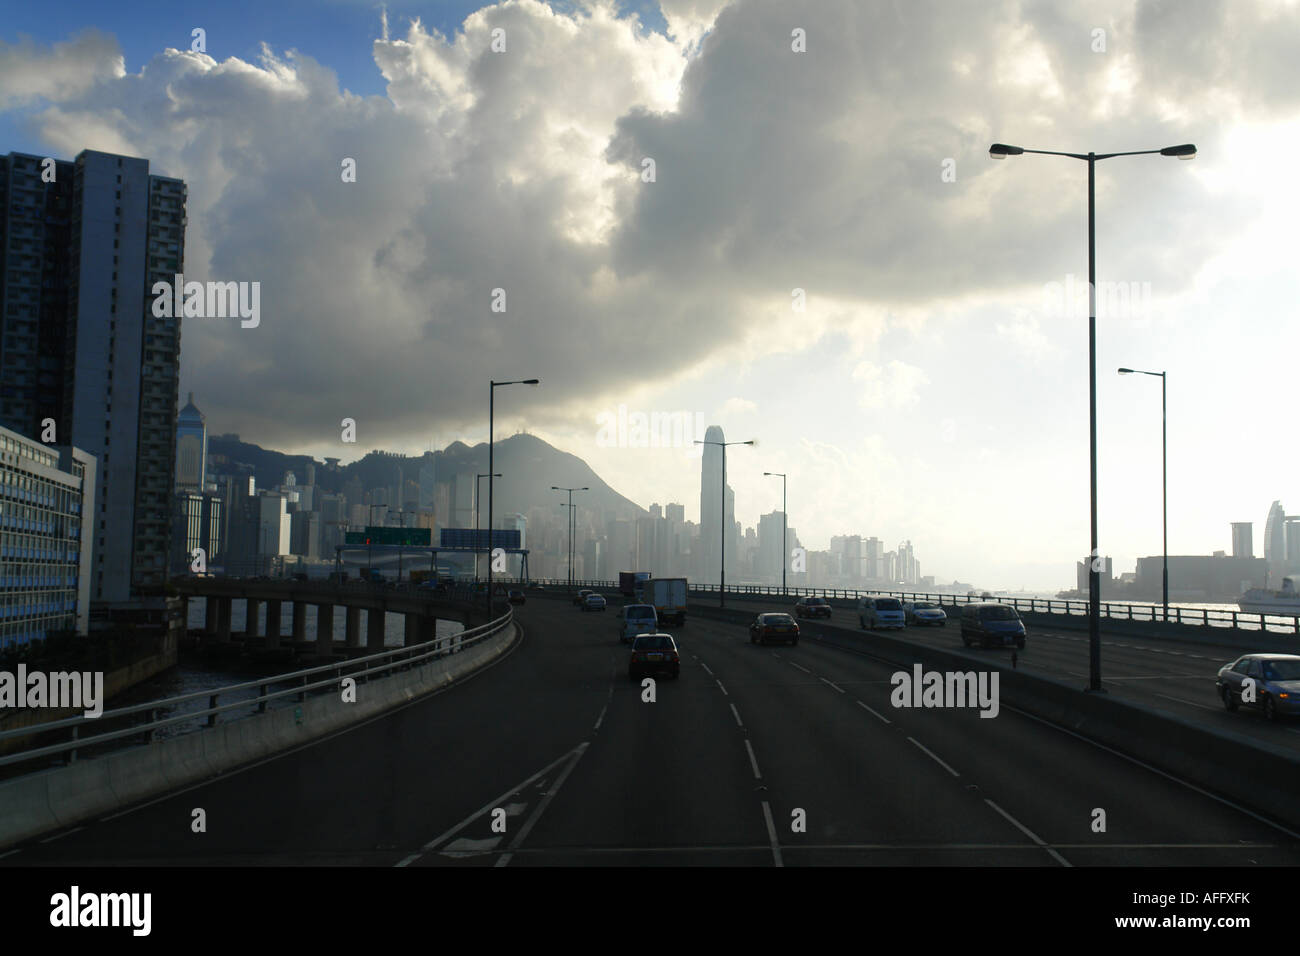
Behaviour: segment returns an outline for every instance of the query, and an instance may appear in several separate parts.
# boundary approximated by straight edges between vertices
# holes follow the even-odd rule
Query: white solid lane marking
[[[825,678],[818,678],[823,682],[837,691],[843,694],[845,691],[834,683],[830,681]]]
[[[422,846],[420,851],[406,857],[397,863],[396,867],[404,867],[443,842],[455,836],[458,832],[533,783],[573,755],[575,751],[571,750],[517,786],[498,796],[439,836]]]
[[[762,806],[774,860],[774,866],[779,867],[783,867],[783,862],[780,847],[775,830],[773,817],[769,805],[767,801],[763,801]]]
[[[953,768],[931,751],[910,735],[907,739],[956,778],[961,775]]]
[[[855,701],[861,707],[873,715],[887,724],[893,723],[890,720],[870,707],[860,700]]]
[[[49,843],[85,829],[85,826],[79,826],[70,830],[64,831],[53,836],[48,837],[39,841],[41,844]]]
[[[528,819],[510,845],[510,851],[518,849],[532,828],[542,815],[569,775],[576,766],[588,747],[589,743],[585,742],[578,747],[572,760],[564,770],[551,788],[543,798],[535,812]],[[496,861],[495,867],[502,867],[507,866],[513,856],[512,852],[508,852]]]
[[[21,852],[21,849],[16,849],[0,854],[0,859],[3,859]]]
[[[1174,701],[1187,705],[1217,712],[1221,709],[1218,707],[1214,707],[1199,703],[1185,700],[1181,698],[1175,697],[1169,695],[1157,693],[1155,696]]]
[[[744,742],[751,764],[755,779],[761,779],[761,775],[754,752],[749,740],[747,738]]]
[[[1035,834],[990,799],[985,798],[985,802],[1008,821],[1020,830],[1034,842],[1045,850],[1064,867],[1072,867],[1069,862]]]
[[[742,729],[744,726],[737,709],[734,703],[730,705],[730,706],[737,723]]]

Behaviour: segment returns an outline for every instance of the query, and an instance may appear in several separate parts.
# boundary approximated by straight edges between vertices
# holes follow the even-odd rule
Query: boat
[[[1238,600],[1238,606],[1242,612],[1300,616],[1300,574],[1284,576],[1281,590],[1258,588],[1248,589]]]

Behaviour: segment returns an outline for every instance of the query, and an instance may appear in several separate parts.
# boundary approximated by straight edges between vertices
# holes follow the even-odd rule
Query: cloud
[[[0,109],[11,109],[44,100],[59,101],[81,96],[101,81],[123,77],[125,73],[124,59],[117,41],[112,37],[92,28],[81,32],[68,41],[55,43],[48,47],[36,45],[30,38],[22,38],[18,43],[11,45],[0,42]]]
[[[857,364],[851,374],[852,381],[858,384],[858,402],[861,407],[869,409],[901,408],[918,402],[920,389],[929,384],[930,379],[922,369],[895,359],[882,366],[865,361]]]

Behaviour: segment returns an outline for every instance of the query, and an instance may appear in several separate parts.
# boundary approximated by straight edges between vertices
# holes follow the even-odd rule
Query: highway
[[[1105,619],[1101,623],[1103,689],[1118,697],[1133,700],[1212,729],[1248,735],[1300,753],[1300,722],[1268,723],[1257,709],[1245,708],[1229,714],[1218,699],[1215,679],[1218,669],[1249,650],[1232,646],[1107,634]],[[1017,653],[1017,668],[1027,673],[1043,676],[1084,688],[1089,678],[1088,637],[1086,629],[1048,628],[1028,623],[1026,649]],[[904,631],[882,631],[923,645],[969,655],[973,661],[992,660],[1009,667],[1010,653],[1004,649],[963,649],[960,636],[960,621],[950,614],[946,627],[908,625]],[[727,598],[728,608],[793,612],[795,599]],[[860,629],[854,609],[833,608],[830,623],[841,628]],[[826,619],[804,619],[799,622],[804,633],[815,638]],[[870,648],[871,632],[859,630],[864,650]]]
[[[585,614],[565,602],[534,598],[516,612],[524,633],[515,651],[465,682],[330,738],[190,789],[23,847],[0,860],[0,865],[280,865],[485,866],[598,865],[1243,866],[1300,864],[1300,837],[1169,777],[1007,707],[991,720],[970,709],[895,709],[890,703],[892,666],[811,640],[816,624],[797,647],[753,647],[743,627],[693,617],[675,633],[684,653],[680,680],[658,680],[653,704],[626,677],[627,648],[615,639],[615,610]],[[1083,650],[1033,634],[1025,666],[1066,667]],[[193,809],[206,811],[207,833],[191,832]],[[960,644],[952,624],[926,639]],[[1122,668],[1147,667],[1147,652],[1138,650]],[[1105,812],[1105,832],[1094,830],[1097,809]]]

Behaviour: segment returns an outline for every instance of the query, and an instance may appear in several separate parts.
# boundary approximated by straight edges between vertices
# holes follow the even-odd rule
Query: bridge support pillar
[[[248,598],[246,602],[246,617],[245,634],[247,639],[254,639],[260,637],[260,613],[261,603],[260,599]]]
[[[305,641],[306,623],[306,616],[307,606],[305,602],[295,600],[292,607],[292,639],[294,643],[301,643]]]
[[[316,629],[316,654],[323,656],[330,656],[333,651],[333,634],[334,604],[321,604],[317,606]]]
[[[232,598],[227,597],[217,599],[217,640],[221,643],[230,643],[231,637]]]
[[[360,620],[361,608],[350,605],[345,606],[346,642],[347,646],[354,648],[360,646]]]
[[[405,625],[404,646],[408,647],[428,642],[434,638],[436,618],[425,614],[412,612],[405,615]]]
[[[214,597],[206,597],[205,602],[205,635],[210,638],[215,638],[218,631],[218,599]]]
[[[274,649],[279,647],[281,627],[281,601],[276,599],[266,601],[266,641],[265,648]]]
[[[367,612],[367,649],[372,652],[377,652],[383,649],[385,634],[385,611],[378,608],[369,608]]]

